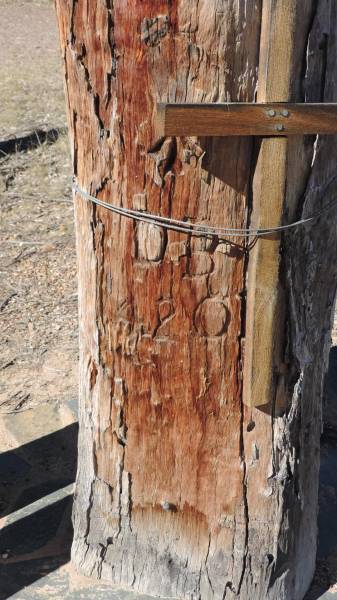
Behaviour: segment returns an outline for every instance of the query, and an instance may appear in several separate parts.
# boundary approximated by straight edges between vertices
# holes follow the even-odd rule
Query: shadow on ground
[[[77,446],[77,435],[78,427],[75,423],[14,450],[0,454],[0,481],[1,514],[3,525],[0,534],[0,600],[5,600],[23,588],[44,577],[69,561],[72,536],[71,514],[72,498],[71,492],[76,472]]]
[[[0,600],[8,599],[17,592],[67,563],[70,559],[70,550],[72,538],[71,513],[72,494],[6,527],[1,531],[0,542],[2,549],[2,556],[9,557],[0,561]]]
[[[59,138],[60,134],[67,134],[67,127],[61,128],[52,128],[48,130],[37,129],[34,131],[26,135],[13,137],[6,140],[0,140],[0,155],[6,155],[18,152],[24,152],[38,148],[43,143],[51,144],[56,142]]]
[[[57,431],[33,441],[13,450],[0,454],[0,514],[1,518],[22,508],[49,494],[74,482],[76,473],[77,459],[77,445],[78,423],[73,423]]]

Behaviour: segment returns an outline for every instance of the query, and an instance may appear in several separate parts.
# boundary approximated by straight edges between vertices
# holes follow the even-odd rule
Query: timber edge
[[[214,103],[157,103],[154,126],[156,140],[169,136],[260,136],[267,137],[297,135],[337,134],[337,103]]]

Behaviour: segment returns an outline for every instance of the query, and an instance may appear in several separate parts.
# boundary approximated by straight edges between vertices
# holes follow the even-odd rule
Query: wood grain
[[[145,223],[140,225],[87,203],[77,194],[75,200],[79,274],[81,427],[73,557],[80,570],[157,595],[186,597],[213,594],[222,599],[228,580],[239,591],[245,551],[242,547],[234,559],[233,546],[246,530],[242,447],[242,388],[241,339],[244,334],[245,253],[238,238],[237,245],[187,236]],[[211,103],[217,95],[223,102],[229,92],[239,100],[252,101],[256,84],[260,19],[259,3],[247,2],[248,29],[240,19],[240,5],[221,0],[209,10],[209,2],[115,0],[110,10],[103,1],[57,1],[65,63],[75,173],[79,186],[98,197],[130,208],[139,207],[163,216],[241,228],[246,226],[252,143],[238,138],[230,144],[209,139],[166,137],[153,146],[153,112],[158,100],[197,101],[201,93]],[[237,77],[215,67],[226,61]],[[235,46],[226,41],[240,33],[240,38]],[[241,74],[241,60],[248,65],[247,75]]]
[[[314,571],[320,424],[319,414],[329,319],[336,282],[336,226],[330,214],[318,227],[284,239],[282,270],[279,243],[273,239],[257,246],[256,262],[272,257],[265,282],[250,253],[247,278],[247,253],[239,246],[191,238],[133,222],[94,207],[75,195],[75,223],[77,237],[80,327],[80,404],[79,465],[74,503],[74,539],[71,559],[82,573],[147,593],[191,600],[291,600],[303,598]],[[171,217],[245,228],[251,211],[253,224],[268,220],[269,190],[275,195],[279,220],[285,181],[287,199],[293,198],[292,211],[307,215],[334,193],[336,142],[333,135],[304,146],[303,136],[265,140],[256,158],[250,138],[167,137],[153,145],[156,103],[253,102],[257,86],[260,99],[303,101],[304,86],[312,102],[334,102],[337,98],[336,4],[320,0],[317,15],[312,10],[316,2],[198,0],[130,0],[56,0],[64,65],[74,172],[80,186],[102,199]],[[242,404],[242,362],[249,335],[264,331],[245,318],[246,294],[252,286],[253,292],[247,303],[254,310],[258,302],[266,316],[270,345],[270,324],[286,338],[276,344],[284,362],[282,369],[277,356],[273,393],[282,380],[286,409],[279,418],[267,404],[262,410]],[[277,322],[281,280],[286,316]],[[263,286],[278,292],[269,309]],[[260,364],[253,355],[254,376],[268,358],[260,354]],[[280,60],[289,66],[291,75],[284,80]],[[296,204],[308,186],[304,209]],[[276,31],[280,19],[285,25],[280,36]],[[262,304],[256,282],[261,284]],[[270,80],[269,71],[280,74]]]
[[[316,134],[337,134],[337,104],[269,103],[252,104],[247,103],[209,104],[158,104],[155,122],[155,134],[157,139],[163,136],[273,136]]]

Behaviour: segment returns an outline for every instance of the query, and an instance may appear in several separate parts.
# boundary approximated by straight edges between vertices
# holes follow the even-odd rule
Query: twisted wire
[[[291,229],[316,221],[325,212],[337,206],[337,199],[333,199],[324,207],[312,215],[285,225],[281,225],[276,227],[262,228],[231,228],[217,227],[184,221],[150,213],[134,209],[127,208],[103,201],[90,194],[74,183],[72,189],[84,199],[115,213],[134,220],[144,222],[165,228],[171,230],[199,236],[210,237],[216,236],[222,238],[240,237],[247,238],[253,237],[256,238],[282,232]]]

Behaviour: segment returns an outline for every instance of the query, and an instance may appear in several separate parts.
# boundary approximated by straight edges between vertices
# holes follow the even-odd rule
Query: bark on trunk
[[[315,564],[317,495],[322,382],[325,371],[336,280],[336,212],[325,213],[313,227],[301,228],[282,237],[279,282],[284,314],[282,363],[276,374],[275,396],[287,406],[281,415],[272,409],[247,409],[242,402],[242,370],[249,254],[237,245],[190,237],[115,215],[74,196],[78,255],[80,342],[80,417],[79,462],[74,509],[73,560],[81,572],[156,595],[202,600],[231,598],[250,599],[301,600],[310,582]],[[64,63],[74,171],[79,186],[106,201],[167,216],[230,227],[247,227],[254,204],[253,179],[259,148],[250,138],[169,138],[152,147],[155,102],[254,102],[258,81],[261,18],[290,10],[293,15],[290,50],[289,100],[297,101],[336,101],[337,11],[335,0],[195,0],[56,0]],[[337,190],[335,170],[336,137],[295,138],[287,145],[286,219],[308,215],[332,200]]]

